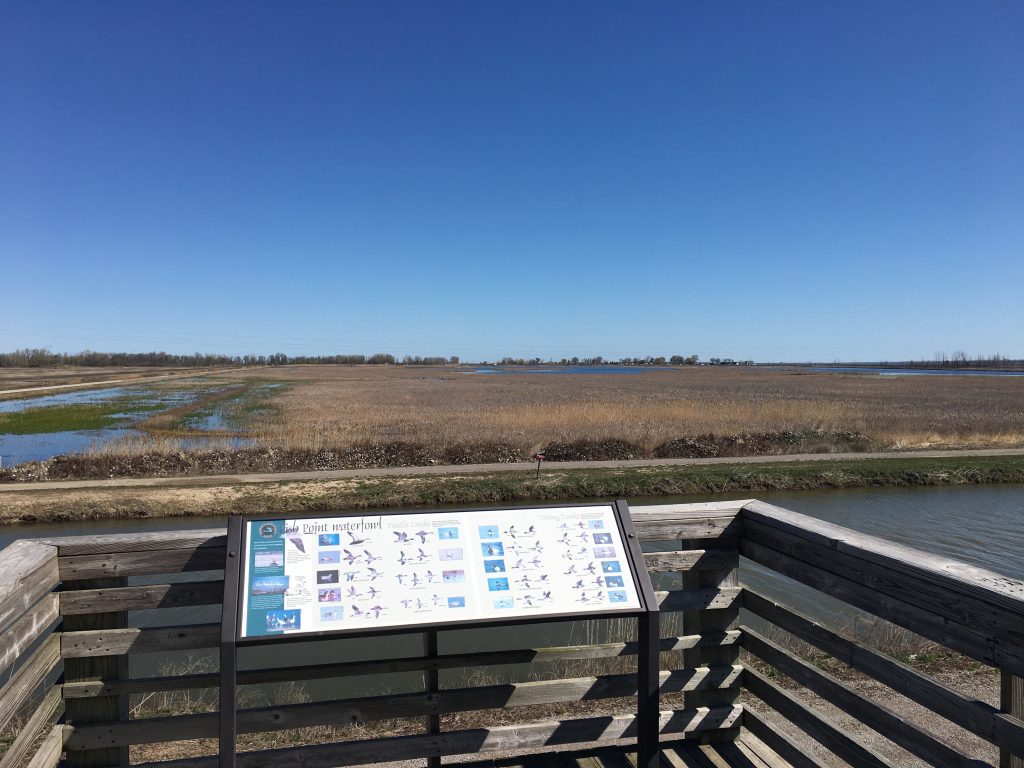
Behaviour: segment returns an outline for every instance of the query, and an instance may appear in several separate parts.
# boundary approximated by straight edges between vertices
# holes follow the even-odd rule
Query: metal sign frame
[[[467,619],[352,630],[348,629],[246,637],[240,637],[245,570],[247,566],[245,527],[247,523],[285,519],[366,517],[366,510],[334,515],[315,513],[247,517],[236,513],[229,517],[220,646],[220,682],[219,731],[221,768],[235,768],[237,752],[237,664],[239,647],[389,635],[430,633],[445,630],[551,623],[570,620],[636,617],[638,629],[638,700],[637,723],[638,768],[656,768],[659,758],[659,659],[660,647],[659,608],[626,501],[618,500],[604,504],[567,504],[537,505],[492,509],[469,508],[459,509],[389,510],[369,514],[388,515],[423,515],[443,513],[486,512],[507,515],[523,510],[568,509],[579,507],[607,506],[611,508],[624,546],[626,560],[640,604],[639,608],[606,608],[589,611],[551,613],[502,619]]]

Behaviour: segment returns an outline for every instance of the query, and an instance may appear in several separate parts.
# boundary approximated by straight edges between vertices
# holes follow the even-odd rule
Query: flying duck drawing
[[[301,535],[296,531],[294,531],[285,533],[287,540],[293,544],[301,553],[305,553],[304,541]]]

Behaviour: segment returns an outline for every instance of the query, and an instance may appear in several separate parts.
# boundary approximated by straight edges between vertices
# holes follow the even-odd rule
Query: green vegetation
[[[279,408],[266,400],[281,384],[262,382],[251,382],[243,385],[211,389],[191,402],[164,414],[165,418],[154,418],[142,424],[141,428],[155,433],[160,432],[214,434],[225,431],[243,432],[253,427],[255,422],[264,423],[275,423],[280,417]],[[215,426],[209,425],[211,418]]]
[[[139,398],[121,398],[109,402],[40,407],[27,409],[17,412],[0,414],[0,434],[10,434],[21,435],[107,428],[124,422],[128,414],[140,413],[159,410],[166,406]]]
[[[579,500],[585,499],[733,493],[744,491],[799,490],[877,486],[918,486],[1008,482],[1024,483],[1024,456],[959,459],[894,459],[855,461],[781,462],[777,464],[695,466],[565,470],[548,467],[537,481],[531,472],[504,472],[491,475],[433,476],[365,479],[346,488],[319,487],[310,482],[305,493],[276,493],[273,488],[248,486],[231,511],[312,511],[333,509],[498,502]]]
[[[132,486],[19,493],[4,489],[0,522],[26,521],[226,515],[231,512],[260,513],[283,513],[383,507],[455,505],[645,497],[724,494],[756,496],[759,491],[865,487],[932,486],[989,483],[1024,483],[1024,456],[995,456],[991,457],[793,462],[750,465],[741,464],[640,467],[613,469],[563,469],[547,466],[538,481],[532,471],[508,471],[489,474],[459,474],[289,481],[245,484],[218,484],[216,478],[205,478],[203,483],[141,487]]]

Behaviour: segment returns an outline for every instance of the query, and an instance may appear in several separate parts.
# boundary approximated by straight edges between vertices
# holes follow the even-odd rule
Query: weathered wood
[[[808,564],[745,538],[740,543],[741,554],[780,573],[872,614],[880,617],[984,663],[1024,674],[1024,658],[1014,646],[1004,646],[966,627],[895,598],[881,594],[867,587]]]
[[[730,535],[738,533],[740,527],[738,512],[730,510],[722,511],[660,511],[658,507],[631,508],[631,515],[639,539],[646,541],[652,540],[667,541],[682,539],[716,539],[723,535]]]
[[[1019,646],[1024,645],[1024,582],[972,566],[854,531],[761,502],[751,502],[743,511],[744,537],[843,577],[863,584],[883,594],[896,597],[934,614]]]
[[[738,603],[741,592],[738,587],[723,587],[718,588],[684,589],[665,592],[654,592],[661,611],[698,611],[724,609]]]
[[[635,519],[644,515],[672,515],[682,518],[692,519],[711,514],[737,514],[747,505],[757,500],[755,499],[746,499],[743,500],[709,501],[703,502],[639,505],[630,507],[631,517]]]
[[[58,557],[60,578],[64,581],[185,572],[194,571],[214,571],[223,569],[226,555],[222,547],[204,547],[195,549],[172,549]]]
[[[56,554],[57,550],[53,547],[31,541],[19,540],[0,551],[0,635],[5,634],[13,623],[17,620],[44,595],[59,585]]]
[[[709,606],[709,610],[701,610],[696,618],[700,634],[730,631],[737,626],[743,590],[739,590],[740,599],[720,608]],[[723,568],[697,571],[697,586],[704,588],[716,589],[720,591],[738,590],[738,578],[735,565],[728,565]],[[739,703],[739,680],[733,687],[699,692],[696,705],[710,707],[733,706]],[[700,663],[704,666],[737,664],[739,657],[739,648],[734,646],[711,648],[700,648]],[[702,735],[702,741],[733,741],[739,737],[738,728],[727,731],[718,731]],[[733,539],[722,543],[734,543]]]
[[[47,593],[34,605],[30,608],[2,634],[3,643],[0,647],[0,670],[5,670],[14,663],[22,653],[38,640],[40,636],[50,630],[59,619],[57,594]]]
[[[794,558],[806,568],[816,568],[824,572],[861,585],[882,597],[897,599],[915,608],[934,622],[942,622],[968,628],[989,645],[999,642],[1021,653],[1024,648],[1024,621],[1003,612],[995,607],[941,588],[931,582],[914,579],[894,570],[885,571],[881,566],[810,543],[803,539],[762,525],[756,522],[746,522],[745,546],[761,545]],[[1005,617],[1005,625],[1000,624]]]
[[[367,676],[400,672],[421,672],[427,669],[448,669],[508,664],[545,664],[574,659],[594,659],[636,655],[636,642],[443,655],[430,659],[415,657],[238,671],[238,685],[246,685],[355,676]],[[118,693],[147,693],[157,691],[196,689],[215,687],[219,684],[219,675],[215,673],[75,683],[65,683],[64,698],[79,698]],[[666,638],[661,641],[661,651],[681,650],[699,645],[732,645],[739,642],[740,632],[736,630],[724,633]]]
[[[698,571],[736,568],[738,564],[739,554],[737,549],[715,549],[709,550],[696,549],[687,551],[652,552],[644,554],[644,560],[649,572],[654,573],[697,570]]]
[[[845,712],[859,720],[909,752],[934,765],[952,768],[988,768],[988,764],[963,754],[941,738],[907,720],[891,710],[866,698],[852,688],[831,675],[806,662],[747,627],[742,627],[744,648]]]
[[[72,615],[115,611],[210,605],[222,603],[224,586],[222,581],[193,582],[74,591],[60,593],[60,611],[62,615]]]
[[[850,554],[884,567],[903,572],[916,579],[931,580],[950,591],[972,596],[984,602],[999,606],[1005,611],[1024,618],[1024,582],[964,562],[925,552],[881,538],[862,533],[756,500],[744,505],[742,515],[744,521],[753,520],[789,532],[798,532],[802,537],[842,554]]]
[[[59,765],[63,749],[63,737],[64,727],[58,724],[53,726],[41,743],[26,768],[54,768]]]
[[[95,654],[91,657],[64,654],[65,641],[68,636],[91,635],[132,631],[127,629],[127,611],[64,616],[64,633],[62,637],[62,656],[65,660],[64,677],[67,682],[77,682],[129,677],[127,656]],[[65,708],[65,721],[72,725],[128,719],[128,696],[109,695],[87,699],[67,700]],[[76,750],[69,748],[66,761],[69,768],[103,768],[129,764],[128,748],[104,744],[103,748]],[[124,579],[82,581],[74,585],[83,589],[91,589],[124,586]]]
[[[707,761],[702,759],[698,763],[695,757],[689,754],[689,745],[683,744],[678,745],[673,745],[673,748],[668,748],[667,745],[662,745],[661,754],[661,764],[662,768],[707,768]]]
[[[113,656],[126,654],[178,650],[189,650],[214,647],[219,644],[220,624],[204,624],[146,628],[128,628],[69,631],[64,632],[61,639],[62,655],[64,659],[72,659],[101,656]],[[84,617],[68,617],[69,620]]]
[[[884,684],[984,739],[1019,755],[1024,753],[1024,724],[985,703],[968,697],[919,672],[860,643],[843,637],[834,631],[788,607],[768,599],[745,587],[743,595],[743,607],[801,639],[830,654],[840,661]]]
[[[770,748],[780,755],[791,768],[820,768],[818,762],[796,745],[794,737],[774,725],[770,725],[757,713],[748,707],[744,707],[743,727],[760,739]]]
[[[624,674],[559,680],[532,682],[407,694],[370,697],[360,699],[279,706],[239,711],[237,720],[239,733],[274,731],[337,723],[364,723],[397,717],[406,718],[488,709],[604,699],[637,695],[637,680],[634,674]],[[126,723],[117,722],[101,723],[75,727],[67,742],[68,749],[90,749],[102,746],[153,743],[167,740],[167,733],[174,733],[179,738],[205,738],[216,736],[219,720],[217,713],[136,719]],[[661,673],[661,690],[665,693],[713,689],[736,684],[742,673],[742,666],[706,667]]]
[[[43,699],[25,724],[19,731],[17,736],[0,760],[0,768],[12,768],[20,765],[38,738],[51,727],[63,709],[63,702],[59,686],[53,686]]]
[[[323,768],[379,762],[384,755],[389,761],[413,759],[433,756],[488,752],[592,742],[635,737],[635,715],[620,715],[446,732],[436,735],[420,735],[240,753],[238,757],[238,768],[260,768],[271,765],[275,768]],[[660,727],[663,737],[683,737],[706,730],[733,726],[741,716],[741,707],[714,709],[684,710],[662,714]],[[142,764],[145,768],[217,768],[216,756],[184,760]]]
[[[1024,718],[1024,678],[1003,670],[1001,674],[1000,697],[1000,706],[1003,713],[1002,718],[1013,725],[1015,732],[1022,727],[1021,718]],[[1012,748],[1004,744],[1000,752],[1000,768],[1024,768],[1024,752],[1020,749],[1018,744],[1014,744]]]
[[[65,632],[62,638],[62,655],[66,658],[75,658],[170,650],[180,650],[213,647],[219,643],[219,624],[202,624],[147,628],[130,628],[103,630]],[[738,586],[719,589],[706,589],[691,591],[656,592],[662,611],[697,610],[725,608],[737,603],[741,595]]]
[[[724,768],[792,768],[773,751],[757,739],[748,733],[743,733],[734,740],[717,742],[714,747],[704,745],[701,748],[706,754],[711,751],[724,762]]]
[[[888,760],[847,733],[845,729],[782,689],[754,670],[746,667],[743,675],[744,687],[803,731],[844,760],[858,768],[895,768]]]
[[[176,531],[167,531],[150,533],[106,534],[62,537],[50,539],[36,539],[37,542],[57,547],[59,556],[88,555],[153,550],[161,551],[171,549],[193,549],[211,547],[226,548],[226,528],[211,528]]]
[[[58,635],[51,635],[35,650],[31,656],[0,689],[0,733],[25,704],[27,700],[60,666],[59,639]]]

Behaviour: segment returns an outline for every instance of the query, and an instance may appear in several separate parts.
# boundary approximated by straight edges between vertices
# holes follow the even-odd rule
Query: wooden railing
[[[818,765],[808,749],[740,702],[742,686],[834,754],[856,766],[900,765],[815,709],[794,690],[800,684],[931,766],[973,766],[987,764],[962,752],[942,735],[918,726],[800,656],[762,627],[739,627],[739,606],[996,746],[1003,766],[1024,765],[1024,724],[1019,719],[1018,675],[1024,674],[1024,584],[757,502],[634,507],[634,525],[647,546],[646,563],[658,582],[673,578],[671,588],[658,593],[663,619],[661,691],[673,708],[662,707],[661,738],[733,739],[744,725],[796,766]],[[216,765],[210,740],[194,758],[156,760],[155,748],[173,741],[215,738],[219,719],[216,710],[142,716],[128,706],[139,697],[217,688],[216,671],[141,676],[129,674],[129,658],[178,651],[208,652],[218,645],[225,539],[222,529],[165,533],[85,536],[18,542],[0,553],[0,734],[8,734],[0,767],[103,766],[142,763],[163,768]],[[432,654],[240,671],[239,683],[245,686],[411,672],[436,685],[439,670],[497,670],[501,665],[530,664],[530,681],[468,685],[418,692],[250,707],[238,712],[239,733],[272,733],[315,726],[360,725],[398,718],[433,718],[490,709],[562,704],[583,716],[518,723],[389,737],[336,737],[329,742],[269,750],[242,748],[239,765],[343,765],[630,738],[636,725],[630,702],[606,701],[636,695],[636,680],[626,666],[637,653],[634,642],[603,642],[559,647]],[[1005,672],[1002,708],[979,702],[868,646],[738,583],[739,555]],[[619,666],[575,677],[565,672],[581,660],[602,660]],[[211,616],[203,623],[183,623],[176,608],[204,610]],[[595,702],[620,708],[594,717],[574,707]],[[760,660],[757,669],[739,664],[740,646]],[[781,686],[765,665],[795,682]]]
[[[743,603],[746,610],[999,748],[1000,766],[1024,766],[1024,731],[1018,675],[1024,674],[1024,583],[988,571],[859,533],[761,502],[750,502],[742,510],[741,554],[757,563],[934,642],[1003,671],[1001,708],[970,698],[911,667],[745,586]],[[990,765],[985,761],[963,753],[940,731],[927,729],[854,690],[851,686],[749,627],[743,626],[743,647],[772,667],[883,736],[926,764],[945,767]],[[899,766],[763,674],[749,667],[744,670],[744,687],[853,766]],[[781,736],[748,711],[743,722],[795,764],[816,765],[805,755],[796,755],[790,738]]]

